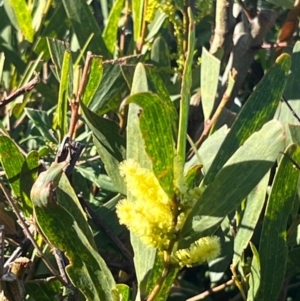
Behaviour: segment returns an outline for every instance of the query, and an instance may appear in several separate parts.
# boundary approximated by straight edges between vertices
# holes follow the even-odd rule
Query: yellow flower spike
[[[135,197],[135,201],[122,200],[115,208],[121,224],[125,224],[129,230],[137,235],[146,244],[158,248],[159,250],[163,250],[167,249],[171,239],[175,238],[175,232],[174,219],[170,200],[160,185],[152,171],[141,167],[133,160],[126,160],[120,164],[120,172],[122,176],[124,176],[128,191]]]
[[[201,238],[193,243],[189,248],[185,249],[180,249],[174,253],[173,257],[181,267],[185,266],[190,267],[194,264],[200,264],[206,261],[209,261],[215,258],[219,255],[221,251],[220,240],[216,235],[211,237],[205,237]]]
[[[144,199],[146,202],[156,200],[156,202],[160,202],[166,204],[170,203],[168,197],[160,185],[158,181],[153,172],[147,169],[141,167],[138,163],[131,159],[129,159],[122,162],[119,167],[121,175],[125,177],[125,181],[127,186],[127,190],[137,199]]]

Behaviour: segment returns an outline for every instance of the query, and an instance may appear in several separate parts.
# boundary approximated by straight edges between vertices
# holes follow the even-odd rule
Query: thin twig
[[[89,203],[85,201],[83,197],[81,195],[77,195],[81,205],[88,215],[95,223],[98,227],[100,227],[111,240],[119,250],[123,256],[127,259],[130,264],[131,268],[133,266],[133,262],[132,260],[133,256],[118,237],[115,234],[107,225],[103,219],[102,219],[97,215],[89,204]]]
[[[90,162],[96,161],[100,159],[101,157],[98,155],[95,156],[90,158],[88,158],[85,160],[78,161],[76,165],[79,166],[77,165],[82,165],[87,163]]]
[[[4,272],[3,273],[4,261],[4,238],[5,232],[4,234],[5,227],[4,225],[0,225],[0,279],[3,276]]]
[[[87,55],[86,60],[83,71],[82,77],[81,79],[79,88],[75,101],[70,101],[71,111],[71,117],[69,129],[69,137],[72,139],[74,135],[76,126],[78,119],[79,104],[88,78],[88,74],[90,66],[91,61],[93,57],[91,52],[88,52]]]
[[[62,284],[66,286],[68,285],[61,276],[44,255],[42,251],[39,246],[34,239],[21,215],[20,214],[18,209],[14,202],[11,198],[7,190],[4,185],[0,182],[0,187],[13,210],[17,217],[20,225],[23,229],[26,235],[30,240],[32,244],[35,248],[37,252],[41,257],[43,260],[45,264],[55,277],[60,280]]]
[[[212,294],[219,292],[227,288],[227,287],[235,284],[233,279],[232,279],[228,281],[227,282],[213,288],[211,288],[204,292],[200,294],[190,298],[185,301],[195,301],[202,300],[211,295]]]
[[[297,120],[299,122],[300,122],[300,118],[291,106],[287,100],[284,96],[282,96],[282,100],[283,100],[290,110],[292,114]]]
[[[213,116],[209,121],[204,124],[204,128],[202,133],[200,137],[195,144],[195,147],[199,148],[208,135],[213,126],[214,126],[225,107],[230,98],[233,86],[229,85],[228,86],[218,107]],[[233,72],[232,76],[234,81],[235,77],[236,79],[237,74],[238,73]],[[190,158],[193,156],[194,152],[193,150],[189,155],[188,158]]]
[[[61,275],[65,282],[69,284],[69,280],[65,270],[65,266],[64,261],[62,254],[62,253],[59,249],[55,248],[52,248],[52,251],[57,263],[57,265],[59,269]]]
[[[124,15],[125,20],[123,26],[120,36],[120,41],[119,50],[121,57],[124,53],[125,49],[126,31],[128,23],[130,11],[129,8],[129,0],[126,0],[125,3],[125,17]]]
[[[0,102],[0,108],[4,107],[5,106],[14,100],[21,95],[25,94],[27,92],[31,91],[35,86],[37,84],[40,82],[40,77],[38,72],[33,79],[23,86],[12,93],[7,97],[1,101]]]

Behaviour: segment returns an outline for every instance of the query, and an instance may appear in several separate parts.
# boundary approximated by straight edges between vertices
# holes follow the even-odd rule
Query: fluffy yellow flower
[[[137,163],[132,160],[126,160],[120,164],[120,172],[125,178],[127,189],[135,199],[135,201],[122,200],[115,208],[121,224],[125,224],[128,228],[131,231],[138,235],[144,243],[162,250],[167,248],[171,239],[175,237],[174,219],[170,200],[160,185],[156,177],[150,170],[140,167]]]
[[[126,200],[123,200],[118,203],[116,207],[116,211],[121,224],[125,224],[128,228],[131,231],[141,238],[142,241],[146,244],[157,248],[163,250],[167,248],[170,240],[174,238],[175,232],[174,234],[173,217],[172,213],[166,204],[150,204],[140,199],[134,202]]]
[[[156,200],[156,202],[160,202],[166,204],[170,203],[168,197],[160,185],[158,181],[153,172],[147,169],[141,167],[138,163],[131,159],[129,159],[122,162],[119,167],[121,175],[125,177],[126,186],[128,191],[137,199],[143,199],[146,201],[151,201]]]
[[[185,249],[181,249],[175,252],[173,258],[177,261],[180,266],[185,266],[190,267],[194,264],[200,264],[206,261],[209,261],[215,258],[219,255],[221,250],[219,237],[215,236],[210,237],[203,237],[191,244],[189,248]]]

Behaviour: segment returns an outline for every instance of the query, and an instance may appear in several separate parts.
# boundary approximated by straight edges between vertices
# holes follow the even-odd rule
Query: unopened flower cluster
[[[185,184],[182,171],[175,168],[174,177],[174,189],[176,193],[185,194],[178,208],[179,212],[175,216],[171,201],[163,189],[152,171],[141,167],[138,163],[130,159],[120,163],[120,173],[125,179],[128,193],[133,197],[135,201],[130,201],[126,199],[119,202],[116,207],[117,213],[121,224],[125,224],[129,230],[139,237],[145,244],[156,248],[161,251],[167,250],[172,240],[176,240],[177,235],[181,228],[188,214],[200,193],[199,187],[188,190]],[[172,253],[173,261],[177,262],[180,266],[188,266],[210,260],[218,256],[220,252],[220,245],[218,237],[205,237],[195,242],[187,249],[178,250]]]

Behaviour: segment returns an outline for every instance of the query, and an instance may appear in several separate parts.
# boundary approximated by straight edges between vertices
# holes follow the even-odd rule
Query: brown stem
[[[0,187],[4,194],[7,200],[12,208],[18,219],[18,221],[20,225],[36,250],[43,260],[45,264],[55,277],[60,280],[62,284],[66,286],[68,285],[60,275],[58,272],[52,265],[44,255],[41,249],[34,239],[21,215],[20,214],[18,209],[16,205],[12,199],[11,199],[7,190],[4,185],[0,182]]]
[[[198,148],[203,142],[209,133],[212,128],[215,124],[226,105],[230,98],[232,87],[228,86],[217,109],[214,114],[212,118],[212,119],[205,123],[203,131],[200,137],[196,143],[195,144],[196,147]],[[235,77],[236,79],[237,74],[236,72],[233,72],[232,76],[234,81]],[[194,152],[193,150],[188,157],[189,158],[191,158],[193,156]]]
[[[82,77],[81,79],[79,88],[75,101],[70,100],[71,112],[71,117],[69,129],[69,133],[68,134],[71,139],[73,138],[75,132],[76,126],[79,116],[78,111],[79,113],[79,104],[87,81],[89,69],[92,58],[93,57],[91,52],[88,52],[87,55],[86,61],[84,67]]]
[[[208,290],[200,294],[190,298],[185,301],[195,301],[202,300],[211,295],[214,293],[220,292],[221,291],[232,285],[234,285],[234,280],[232,279],[228,281],[227,282],[220,285],[216,287],[208,289]]]
[[[127,27],[129,16],[129,0],[126,0],[125,3],[125,19],[123,27],[124,25],[124,30],[122,30],[120,37],[120,45],[119,47],[120,55],[121,57],[124,53],[125,45],[125,31]]]
[[[243,10],[246,17],[247,17],[248,21],[250,21],[254,18],[251,16],[251,12],[250,11],[246,6],[242,0],[237,0],[238,4],[240,5]]]
[[[242,296],[243,300],[247,300],[247,297],[244,289],[242,284],[239,280],[238,278],[239,278],[236,272],[236,266],[232,265],[231,264],[230,268],[233,275],[232,277],[235,284],[238,288]]]
[[[3,274],[4,260],[4,235],[5,235],[4,233],[5,227],[4,225],[0,225],[0,278],[2,277],[4,273]]]
[[[1,101],[0,102],[0,108],[4,107],[5,106],[14,100],[21,95],[25,94],[27,92],[31,91],[35,86],[35,85],[39,83],[40,79],[39,73],[37,73],[33,79],[23,86],[12,93],[7,97]]]

